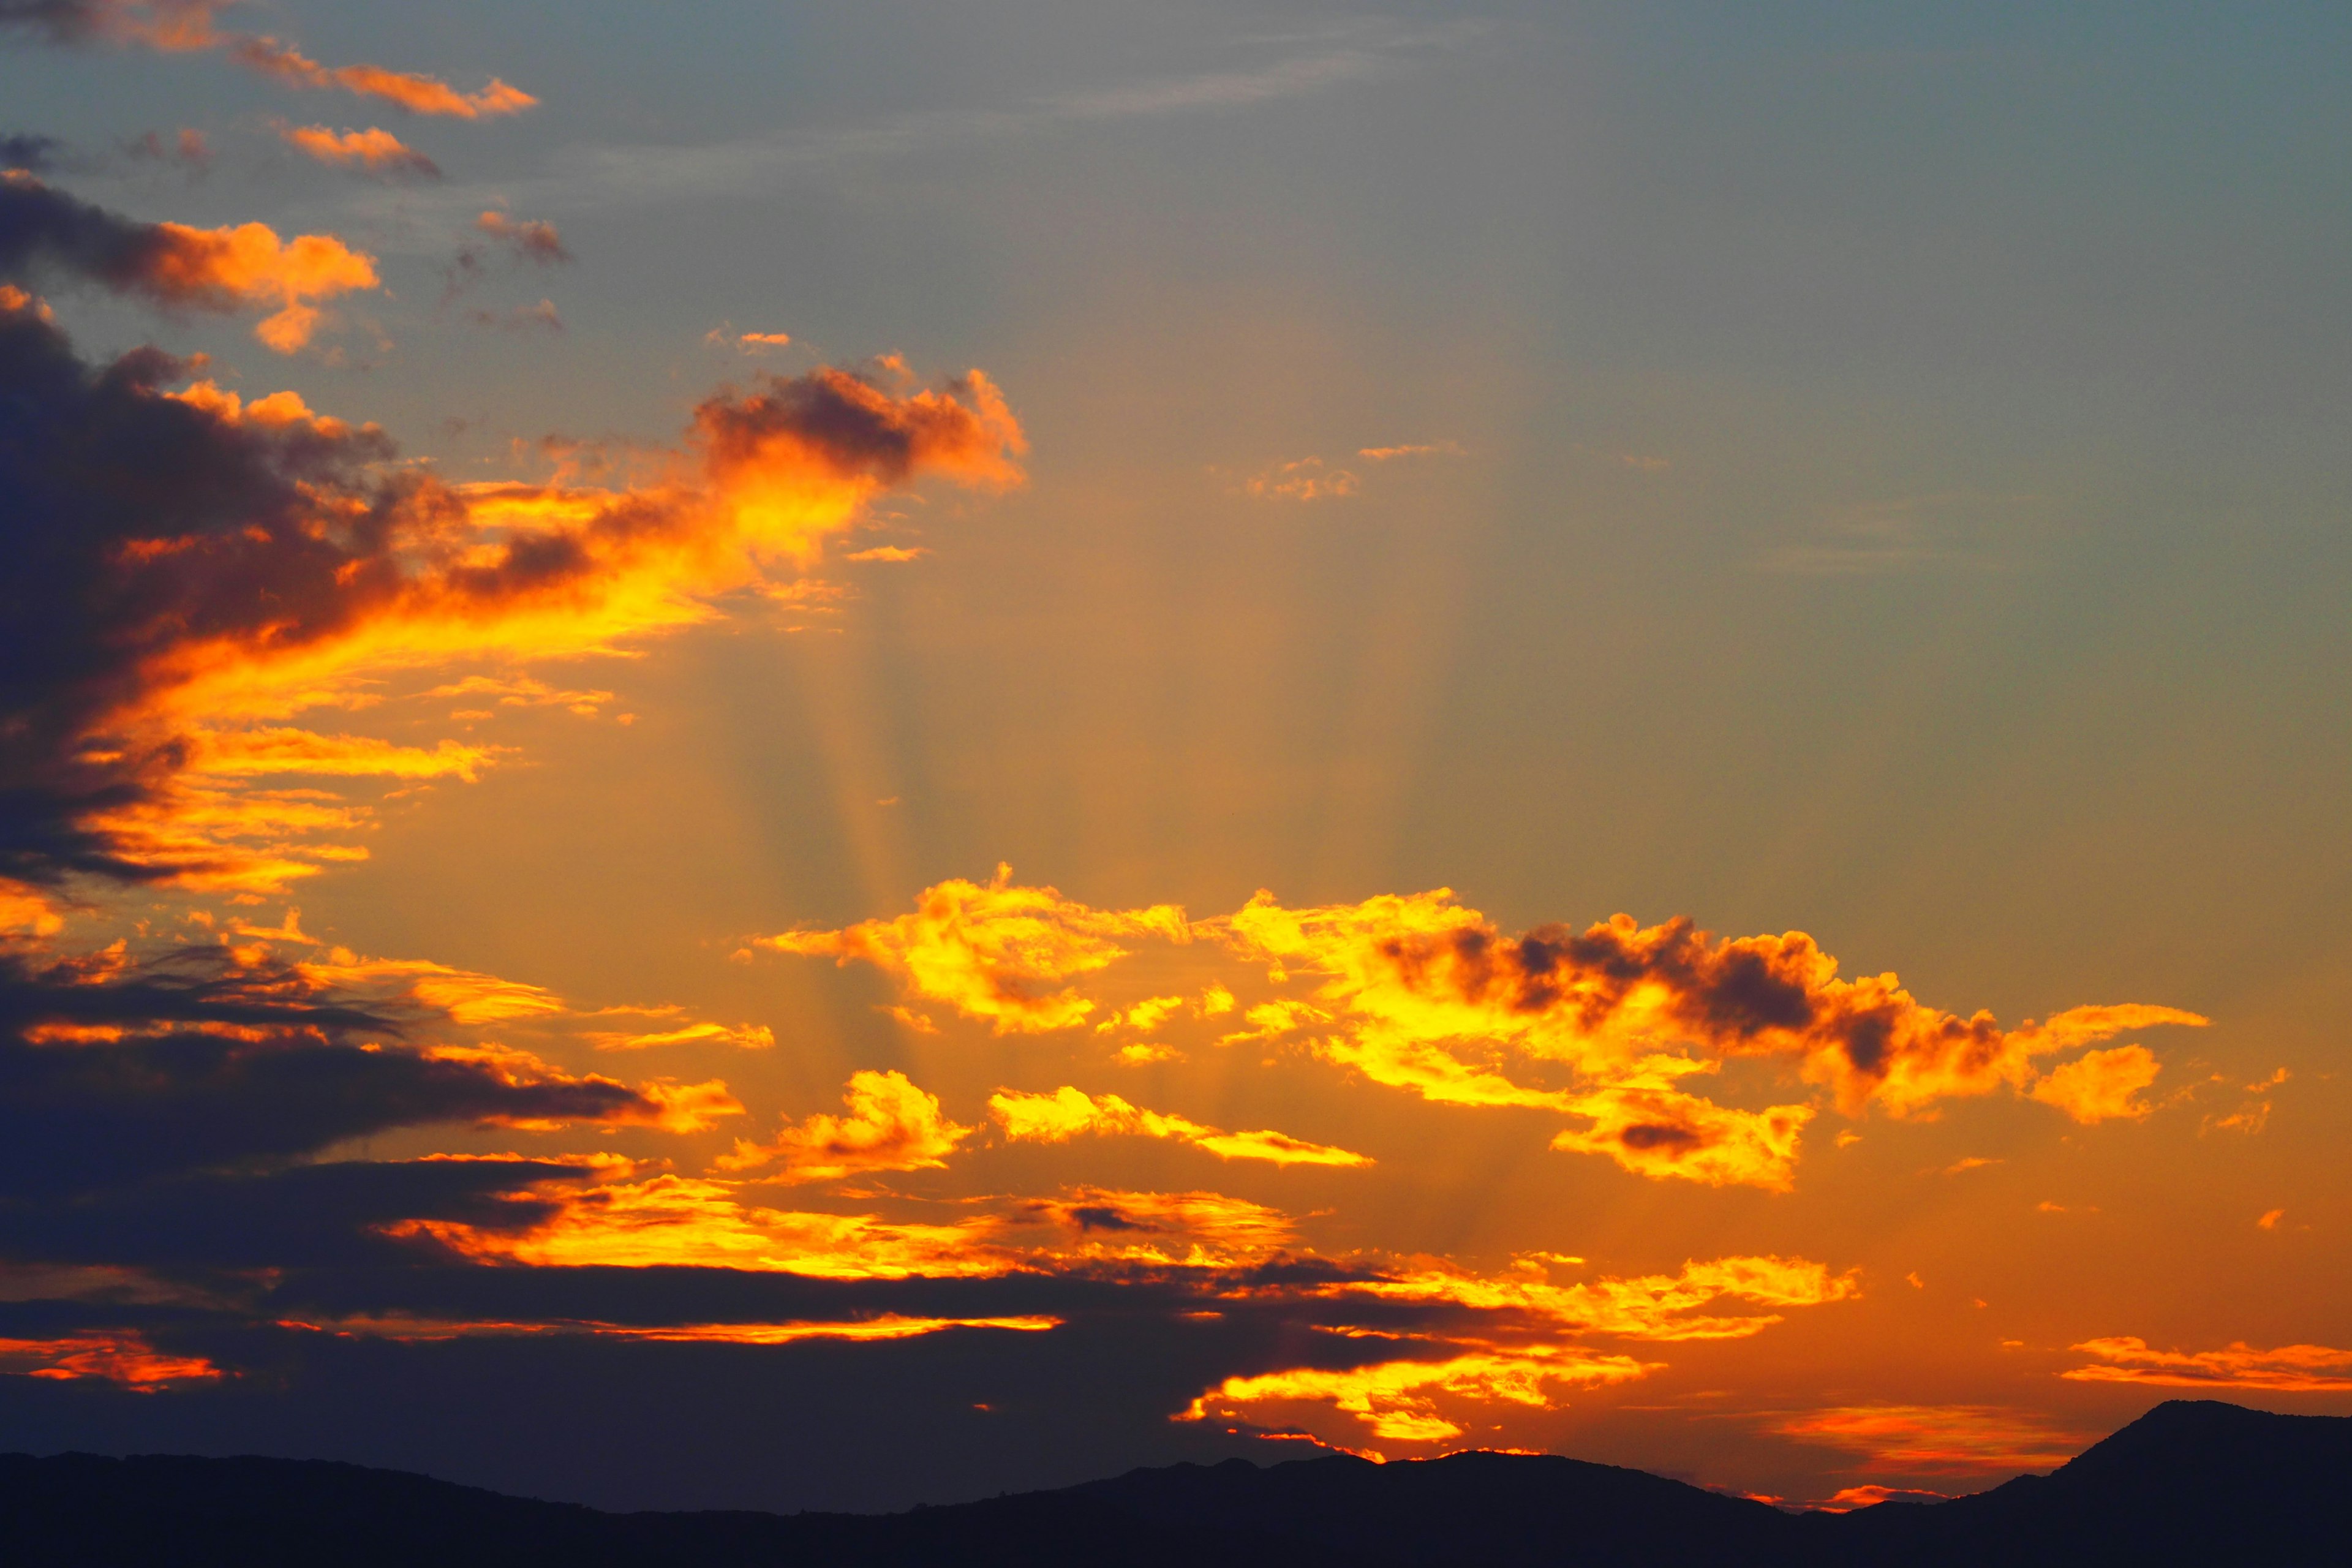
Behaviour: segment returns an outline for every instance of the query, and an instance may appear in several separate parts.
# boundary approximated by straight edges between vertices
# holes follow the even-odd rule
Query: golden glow
[[[2294,1344],[2265,1351],[2237,1342],[2223,1349],[2194,1352],[2154,1350],[2137,1336],[2088,1340],[2071,1348],[2099,1358],[2096,1363],[2066,1370],[2059,1375],[2073,1381],[2189,1388],[2237,1388],[2284,1393],[2352,1392],[2352,1352],[2311,1344]]]
[[[1170,905],[1132,911],[1098,910],[1065,899],[1054,889],[1014,886],[1009,866],[1003,866],[986,887],[958,879],[925,889],[914,911],[887,921],[871,920],[842,931],[791,932],[758,939],[756,945],[782,952],[866,960],[899,977],[913,994],[990,1021],[997,1033],[1051,1031],[1085,1022],[1097,1005],[1064,983],[1106,967],[1128,954],[1121,942],[1148,935],[1180,942],[1190,940],[1182,911]]]
[[[1372,1163],[1368,1156],[1302,1141],[1267,1130],[1228,1133],[1176,1116],[1139,1109],[1115,1094],[1091,1098],[1070,1085],[1049,1094],[1028,1094],[1002,1089],[989,1099],[990,1110],[1010,1140],[1065,1142],[1081,1134],[1144,1136],[1189,1143],[1227,1159],[1256,1159],[1282,1164],[1358,1166]]]
[[[142,1335],[119,1332],[86,1332],[51,1340],[0,1338],[0,1374],[11,1373],[54,1381],[103,1380],[137,1393],[152,1393],[177,1383],[216,1380],[224,1373],[203,1357],[175,1356],[155,1351]]]
[[[1263,890],[1232,916],[1193,922],[1176,906],[1104,911],[1066,899],[1052,888],[1020,888],[1003,867],[990,885],[949,881],[925,890],[915,913],[831,931],[786,933],[760,942],[774,951],[868,960],[897,976],[912,994],[990,1022],[998,1032],[1066,1029],[1090,1020],[1103,1005],[1080,984],[1125,957],[1136,939],[1208,943],[1264,971],[1268,985],[1306,989],[1251,1004],[1219,1045],[1292,1038],[1328,1062],[1441,1104],[1544,1109],[1580,1120],[1551,1141],[1561,1151],[1604,1154],[1640,1176],[1790,1190],[1812,1104],[1733,1108],[1691,1092],[1690,1082],[1740,1058],[1761,1058],[1824,1090],[1843,1113],[1922,1114],[1939,1099],[2009,1087],[2086,1122],[2142,1116],[2157,1060],[2138,1044],[2088,1052],[2045,1072],[2034,1058],[2158,1025],[2202,1025],[2198,1015],[2150,1005],[2083,1006],[2006,1031],[1986,1012],[1965,1019],[1916,1003],[1890,973],[1848,981],[1803,932],[1720,941],[1680,920],[1645,929],[1625,915],[1579,932],[1550,926],[1510,939],[1446,889],[1293,910]],[[1019,1110],[1022,1138],[1076,1117],[1151,1135],[1146,1111],[1081,1111],[1073,1100],[1062,1111]],[[1114,1008],[1095,1029],[1159,1030],[1185,1005],[1164,994]],[[1220,1013],[1234,1008],[1240,973],[1213,984]],[[1527,1081],[1549,1070],[1568,1074],[1576,1088]],[[1153,1060],[1169,1048],[1157,1041],[1125,1060]]]
[[[850,1077],[845,1097],[849,1115],[814,1114],[798,1124],[787,1123],[769,1144],[737,1141],[732,1152],[715,1161],[718,1169],[738,1171],[779,1165],[775,1178],[788,1183],[830,1182],[860,1173],[944,1168],[957,1143],[977,1131],[950,1121],[942,1113],[939,1100],[895,1071],[861,1071]]]
[[[1562,1384],[1587,1388],[1638,1380],[1654,1366],[1623,1355],[1601,1355],[1569,1347],[1538,1344],[1510,1350],[1480,1348],[1441,1360],[1400,1360],[1346,1369],[1300,1367],[1253,1376],[1234,1376],[1198,1396],[1176,1419],[1244,1418],[1253,1406],[1321,1402],[1357,1418],[1382,1440],[1423,1444],[1447,1441],[1462,1436],[1465,1428],[1439,1414],[1434,1398],[1441,1394],[1474,1403],[1507,1402],[1540,1409],[1556,1407],[1551,1384]]]
[[[1977,1405],[1929,1406],[1889,1404],[1833,1407],[1794,1415],[1777,1421],[1770,1429],[1801,1441],[1824,1445],[1864,1456],[1864,1472],[1920,1475],[1960,1475],[2050,1469],[2068,1461],[2096,1436],[2056,1429],[2029,1413]]]
[[[1395,1300],[1454,1302],[1484,1311],[1504,1312],[1557,1331],[1590,1332],[1661,1342],[1748,1338],[1782,1321],[1779,1314],[1698,1315],[1700,1310],[1726,1298],[1780,1308],[1814,1306],[1855,1298],[1861,1289],[1854,1273],[1832,1274],[1825,1266],[1801,1258],[1759,1256],[1687,1262],[1677,1274],[1604,1279],[1566,1287],[1550,1284],[1545,1258],[1523,1256],[1511,1274],[1484,1277],[1449,1267],[1428,1267],[1402,1276],[1331,1287],[1333,1294],[1361,1294]]]

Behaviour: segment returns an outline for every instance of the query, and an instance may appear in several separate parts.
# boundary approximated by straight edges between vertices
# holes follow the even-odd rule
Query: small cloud
[[[1310,457],[1278,465],[1249,479],[1244,484],[1244,492],[1255,498],[1295,500],[1304,502],[1348,497],[1360,489],[1359,477],[1346,468],[1327,468],[1319,457]]]
[[[543,298],[534,305],[514,307],[503,311],[476,310],[467,312],[467,320],[477,326],[514,333],[540,331],[559,334],[564,332],[564,324],[551,300]]]
[[[2263,1214],[2256,1221],[2258,1227],[2267,1231],[2275,1229],[2286,1212],[2282,1208],[2274,1208]]]
[[[1958,1174],[1971,1170],[2006,1163],[1999,1158],[1968,1156],[1960,1159],[1945,1167],[1941,1173],[1948,1176]]]
[[[1466,449],[1458,442],[1449,439],[1434,443],[1398,445],[1359,448],[1357,457],[1374,462],[1383,462],[1402,458],[1432,456],[1467,456]]]
[[[395,135],[379,128],[337,132],[326,126],[294,126],[281,119],[271,122],[279,138],[289,146],[318,162],[391,178],[440,179],[443,172],[432,159],[402,142]]]
[[[920,559],[929,553],[928,549],[921,547],[903,547],[884,545],[848,553],[844,559],[855,563],[908,563]]]
[[[0,135],[0,168],[17,169],[35,174],[51,173],[57,169],[66,147],[58,139],[39,134],[12,133]]]
[[[124,153],[135,161],[152,162],[180,168],[193,177],[208,172],[215,157],[207,138],[202,132],[184,128],[170,135],[152,130],[124,144]]]
[[[1183,1052],[1160,1043],[1135,1043],[1121,1047],[1115,1058],[1125,1065],[1146,1065],[1158,1062],[1181,1060],[1185,1059]]]
[[[877,798],[874,804],[878,807],[887,807],[895,806],[900,804],[901,796],[894,795]]]
[[[1849,1147],[1863,1141],[1863,1135],[1849,1129],[1839,1132],[1834,1141],[1835,1146],[1842,1149]]]
[[[1906,1281],[1915,1289],[1925,1289],[1925,1281],[1915,1269],[1907,1273],[1905,1277]]]
[[[462,244],[445,270],[444,305],[485,279],[495,256],[502,255],[517,265],[551,266],[568,264],[574,259],[553,224],[538,220],[516,220],[496,210],[486,210],[478,216],[473,226],[486,239]]]
[[[914,1033],[924,1035],[936,1035],[940,1032],[935,1022],[927,1016],[902,1005],[889,1005],[877,1008]]]

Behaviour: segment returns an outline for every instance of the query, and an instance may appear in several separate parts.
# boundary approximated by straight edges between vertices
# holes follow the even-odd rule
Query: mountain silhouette
[[[2352,1563],[2352,1417],[2284,1416],[2219,1403],[2176,1401],[2159,1406],[2047,1477],[2024,1477],[1984,1493],[1943,1503],[1891,1502],[1845,1514],[1795,1514],[1633,1470],[1554,1457],[1474,1453],[1382,1466],[1340,1455],[1260,1468],[1244,1460],[1142,1470],[1076,1487],[890,1515],[612,1512],[506,1496],[414,1475],[334,1463],[250,1458],[0,1456],[0,1555],[11,1563],[167,1568],[896,1568],[1096,1565],[1210,1568],[1447,1568],[1640,1564],[1646,1568],[1904,1568],[2217,1564]]]

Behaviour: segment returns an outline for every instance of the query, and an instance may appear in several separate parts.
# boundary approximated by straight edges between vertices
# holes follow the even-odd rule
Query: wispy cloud
[[[1465,22],[1420,29],[1369,23],[1297,37],[1254,40],[1251,47],[1278,57],[1186,73],[1153,75],[1034,97],[998,106],[913,110],[856,122],[802,128],[691,146],[602,146],[575,149],[560,158],[558,169],[539,180],[503,183],[496,192],[536,205],[572,210],[755,192],[807,171],[1119,121],[1227,113],[1394,77],[1475,37],[1482,25]],[[481,204],[495,193],[482,187],[450,191],[451,204]]]
[[[1994,524],[2013,520],[2034,497],[1954,490],[1855,505],[1820,520],[1801,536],[1764,550],[1756,561],[1759,569],[1774,574],[1823,577],[1866,577],[1937,569],[1981,569],[2000,567],[2004,560],[1986,537]]]

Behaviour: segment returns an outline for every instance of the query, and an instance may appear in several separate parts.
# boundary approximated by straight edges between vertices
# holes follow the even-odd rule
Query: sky
[[[2352,1199],[2342,1178],[2352,972],[2352,115],[2335,79],[2352,23],[2336,7],[1183,4],[324,5],[305,0],[0,0],[0,1447],[343,1458],[603,1507],[906,1508],[1200,1459],[1550,1450],[1797,1504],[1969,1492],[2054,1465],[2166,1397],[2352,1415]]]

